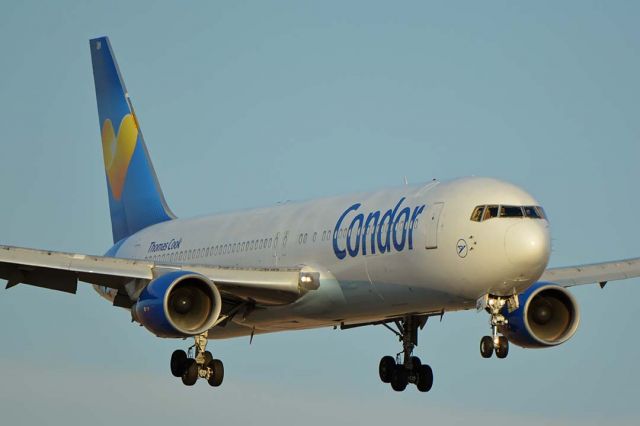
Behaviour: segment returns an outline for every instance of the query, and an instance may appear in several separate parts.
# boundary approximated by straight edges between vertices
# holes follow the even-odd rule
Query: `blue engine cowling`
[[[202,275],[186,271],[173,271],[160,276],[151,281],[143,291],[132,309],[133,318],[157,336],[162,337],[184,337],[198,335],[212,328],[219,317],[222,303],[220,293],[214,284],[209,279]]]
[[[506,336],[511,343],[527,348],[539,348],[558,345],[565,342],[573,336],[578,328],[580,317],[578,306],[573,296],[564,288],[552,283],[540,282],[534,284],[523,293],[519,295],[519,308],[511,313],[504,312],[509,324],[500,328],[500,332]]]

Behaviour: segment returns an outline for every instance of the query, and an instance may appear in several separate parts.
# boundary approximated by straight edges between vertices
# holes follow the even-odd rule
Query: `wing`
[[[640,258],[629,259],[616,261],[547,269],[539,280],[556,283],[564,287],[569,287],[577,285],[600,283],[601,288],[609,281],[619,280],[632,278],[640,276]]]
[[[7,280],[7,289],[19,284],[27,284],[49,289],[72,293],[76,293],[78,281],[110,288],[117,291],[117,295],[128,300],[134,294],[156,277],[170,271],[186,270],[204,275],[214,282],[224,298],[230,301],[248,301],[265,305],[279,305],[293,302],[309,291],[319,288],[319,274],[298,268],[242,268],[214,267],[207,265],[181,265],[165,264],[142,260],[127,259],[50,251],[4,246],[0,246],[0,279]],[[125,301],[118,306],[128,306]]]

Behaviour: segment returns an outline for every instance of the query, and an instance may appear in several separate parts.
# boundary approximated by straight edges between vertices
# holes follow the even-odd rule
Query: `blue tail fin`
[[[134,111],[116,62],[107,36],[90,40],[90,46],[102,142],[105,169],[107,181],[113,236],[114,243],[148,226],[175,218],[166,203],[157,178]]]

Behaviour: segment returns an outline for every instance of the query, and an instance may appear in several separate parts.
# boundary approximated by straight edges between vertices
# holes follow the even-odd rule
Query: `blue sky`
[[[4,2],[0,7],[0,125],[3,153],[0,157],[0,241],[4,244],[94,253],[107,251],[111,235],[88,43],[89,37],[110,36],[168,202],[179,217],[266,205],[289,199],[304,199],[400,184],[469,175],[487,175],[514,182],[535,194],[551,218],[553,239],[552,267],[640,256],[637,194],[640,123],[637,116],[640,87],[640,4],[630,1],[492,2],[282,1],[176,3],[172,2]],[[225,386],[214,390],[202,383],[187,389],[168,373],[170,351],[188,342],[158,339],[130,322],[127,313],[110,307],[85,285],[75,297],[21,285],[0,295],[0,418],[11,424],[64,423],[71,425],[142,421],[161,425],[190,420],[272,425],[304,420],[307,425],[354,422],[385,425],[400,418],[444,424],[540,424],[637,424],[640,418],[637,401],[640,279],[610,284],[604,291],[595,286],[574,289],[582,310],[582,325],[573,339],[560,347],[544,350],[513,349],[507,360],[481,360],[477,342],[488,330],[487,316],[473,312],[450,314],[422,331],[418,354],[435,368],[435,388],[426,396],[411,389],[398,395],[379,382],[376,371],[380,356],[399,351],[395,337],[380,326],[347,331],[319,330],[287,333],[213,343],[214,352],[226,362]]]

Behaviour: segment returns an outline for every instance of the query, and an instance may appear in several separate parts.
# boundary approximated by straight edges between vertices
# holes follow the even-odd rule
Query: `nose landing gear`
[[[400,320],[394,322],[398,330],[395,330],[385,323],[382,324],[398,336],[403,345],[403,350],[397,354],[395,358],[391,356],[386,356],[381,359],[379,366],[379,375],[382,382],[390,384],[393,390],[400,392],[405,390],[409,383],[415,384],[418,390],[422,392],[428,392],[431,388],[433,384],[433,373],[430,366],[422,363],[418,357],[412,355],[415,347],[418,343],[418,330],[423,328],[427,322],[428,316],[408,316]],[[402,359],[399,355],[403,355]]]
[[[189,348],[188,353],[183,350],[175,350],[171,356],[170,367],[172,375],[176,377],[181,377],[183,384],[189,386],[193,386],[199,378],[203,378],[212,386],[216,387],[221,385],[224,377],[224,367],[222,361],[213,358],[211,352],[206,351],[207,339],[207,334],[205,333],[194,337],[195,343]]]
[[[505,306],[511,312],[517,309],[519,305],[518,294],[512,296],[506,297],[487,295],[477,301],[477,306],[478,310],[485,309],[490,315],[490,323],[492,330],[492,335],[482,337],[480,344],[480,353],[483,358],[490,358],[495,351],[496,357],[503,359],[507,357],[509,350],[509,343],[507,337],[498,334],[498,329],[508,324],[508,321],[502,313]]]

